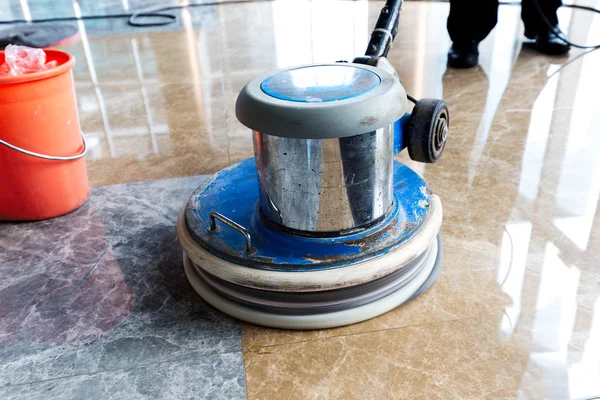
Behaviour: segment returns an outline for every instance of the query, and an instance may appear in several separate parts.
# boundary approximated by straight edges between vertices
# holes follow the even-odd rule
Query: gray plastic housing
[[[383,69],[361,64],[345,63],[330,64],[304,65],[268,73],[253,79],[241,90],[236,103],[236,116],[241,123],[252,130],[273,136],[304,139],[320,139],[348,137],[366,133],[392,124],[407,112],[407,98],[405,90],[398,79]],[[370,71],[379,76],[380,82],[378,86],[353,97],[340,100],[330,100],[319,102],[310,101],[306,102],[286,100],[266,94],[261,86],[264,81],[278,73],[306,68],[311,68],[316,66],[334,66],[338,68],[358,68]]]

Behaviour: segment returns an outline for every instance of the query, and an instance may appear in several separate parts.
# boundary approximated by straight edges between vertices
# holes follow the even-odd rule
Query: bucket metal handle
[[[88,149],[87,144],[85,137],[82,132],[81,136],[83,144],[83,150],[79,154],[72,156],[60,157],[62,156],[51,156],[33,152],[19,147],[0,139],[0,144],[19,152],[27,155],[39,158],[48,160],[65,161],[76,160],[83,157],[87,152]]]
[[[209,231],[214,232],[218,230],[216,223],[216,219],[220,220],[220,221],[244,235],[246,243],[246,247],[245,252],[251,254],[255,252],[255,250],[252,245],[251,238],[249,231],[245,228],[232,220],[217,212],[211,212],[209,216],[210,226]]]

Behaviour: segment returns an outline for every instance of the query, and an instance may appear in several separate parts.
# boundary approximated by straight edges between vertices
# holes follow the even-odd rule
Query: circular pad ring
[[[437,243],[442,239],[438,238],[431,243],[431,247],[422,270],[407,284],[391,294],[370,303],[346,310],[308,315],[294,315],[276,314],[254,309],[227,299],[215,291],[200,277],[190,259],[184,252],[184,263],[185,271],[192,286],[204,300],[219,310],[231,316],[249,323],[275,328],[304,330],[332,328],[356,323],[370,319],[390,311],[404,303],[408,302],[428,288],[428,284],[430,276],[436,276],[439,271],[441,259],[441,247]],[[401,250],[397,249],[394,253]]]

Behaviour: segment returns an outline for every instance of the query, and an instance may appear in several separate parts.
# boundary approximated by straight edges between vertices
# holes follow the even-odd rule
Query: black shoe
[[[452,68],[470,68],[475,67],[478,63],[478,58],[479,54],[478,49],[478,43],[474,42],[465,44],[461,43],[454,43],[448,53],[448,58],[447,65]]]
[[[567,53],[570,49],[570,45],[564,42],[554,31],[558,31],[558,26],[554,26],[554,30],[549,29],[544,30],[541,32],[525,31],[525,36],[530,39],[535,39],[535,46],[538,51],[548,55],[561,55]]]

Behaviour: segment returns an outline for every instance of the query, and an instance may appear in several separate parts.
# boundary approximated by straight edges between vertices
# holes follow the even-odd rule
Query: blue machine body
[[[186,219],[189,231],[198,243],[215,255],[232,262],[254,268],[273,270],[295,271],[321,270],[341,267],[370,259],[396,249],[412,237],[422,226],[427,216],[430,193],[426,184],[417,173],[401,163],[394,162],[394,208],[386,217],[375,225],[353,233],[330,237],[320,237],[299,235],[285,230],[270,221],[260,212],[258,204],[259,186],[254,158],[238,163],[215,174],[210,181],[196,190],[191,196],[186,208]],[[254,251],[250,254],[246,252],[245,239],[240,232],[219,222],[219,230],[210,231],[210,212],[218,212],[247,229],[250,234]]]
[[[405,132],[408,132],[407,126],[411,115],[407,112],[405,115],[395,122],[394,127],[394,154],[397,154],[404,149],[407,145]]]

